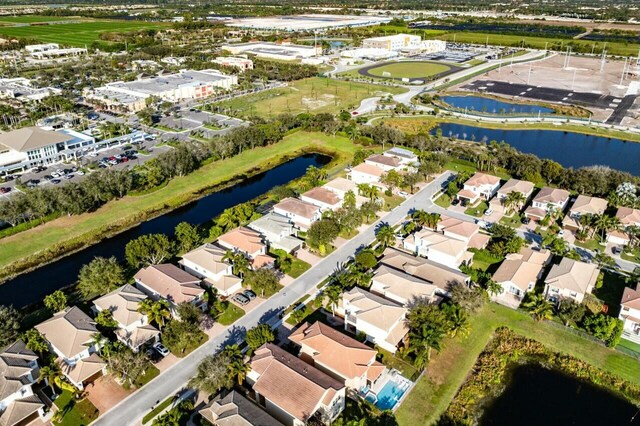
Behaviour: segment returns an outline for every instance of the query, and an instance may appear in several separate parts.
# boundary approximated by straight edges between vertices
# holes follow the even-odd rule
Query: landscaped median
[[[288,135],[281,141],[275,144],[246,151],[232,158],[207,164],[187,176],[177,177],[157,191],[138,196],[128,196],[108,203],[94,212],[75,216],[65,216],[26,231],[2,239],[0,246],[0,278],[6,278],[30,268],[35,267],[80,249],[123,231],[153,217],[174,209],[197,199],[209,193],[266,170],[304,153],[317,152],[334,156],[329,171],[342,168],[350,162],[357,147],[344,137],[298,131]]]
[[[612,374],[632,383],[638,384],[640,375],[640,363],[637,359],[599,344],[591,340],[574,333],[569,329],[546,322],[536,322],[526,313],[491,303],[469,319],[472,325],[471,334],[466,338],[458,337],[446,340],[443,350],[433,356],[424,374],[395,414],[400,425],[411,425],[434,424],[447,408],[471,371],[478,357],[486,347],[495,330],[500,327],[507,327],[519,335],[536,340],[551,350],[572,356],[608,373]]]

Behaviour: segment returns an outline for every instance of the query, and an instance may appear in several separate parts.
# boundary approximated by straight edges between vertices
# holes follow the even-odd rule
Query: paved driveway
[[[162,401],[183,387],[196,372],[198,364],[208,355],[215,353],[227,345],[242,341],[247,330],[261,323],[277,322],[279,313],[321,282],[337,268],[341,267],[356,251],[372,242],[375,238],[375,230],[382,223],[396,224],[412,211],[431,203],[432,196],[454,175],[447,171],[419,192],[407,200],[341,247],[320,261],[317,265],[306,272],[279,293],[263,303],[257,308],[249,312],[223,333],[213,338],[196,350],[169,368],[146,386],[143,392],[136,392],[94,422],[95,425],[134,425],[138,419],[146,414],[157,401]]]

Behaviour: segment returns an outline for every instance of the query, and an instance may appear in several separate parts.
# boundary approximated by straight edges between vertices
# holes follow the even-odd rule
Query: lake
[[[42,301],[45,296],[58,289],[69,286],[76,281],[80,268],[97,256],[106,257],[114,256],[123,260],[126,243],[144,234],[157,233],[172,234],[176,225],[182,222],[197,224],[205,223],[221,213],[225,209],[249,201],[267,192],[276,186],[285,184],[304,175],[307,168],[312,165],[320,167],[329,163],[331,158],[323,155],[309,154],[293,159],[270,170],[247,179],[229,188],[215,192],[200,199],[137,226],[35,270],[20,275],[0,285],[0,304],[13,306],[19,308]]]
[[[479,426],[491,426],[514,425],[525,426],[556,425],[561,426],[578,425],[582,426],[593,425],[619,425],[640,424],[640,414],[632,423],[630,420],[638,410],[636,406],[621,397],[598,386],[577,379],[555,370],[549,370],[537,364],[530,364],[515,367],[512,372],[509,384],[502,394],[488,404],[479,422]]]
[[[441,100],[455,108],[464,109],[492,114],[522,114],[527,115],[548,114],[554,114],[554,109],[532,104],[524,104],[508,102],[480,96],[449,95],[440,97]]]
[[[479,142],[483,140],[489,141],[494,140],[499,142],[503,141],[522,152],[534,154],[539,157],[553,160],[566,167],[576,168],[595,165],[603,165],[635,175],[640,175],[640,143],[579,133],[551,130],[518,130],[490,129],[462,124],[448,123],[441,123],[442,135],[446,137],[453,136],[466,140]],[[435,134],[436,128],[431,132]]]

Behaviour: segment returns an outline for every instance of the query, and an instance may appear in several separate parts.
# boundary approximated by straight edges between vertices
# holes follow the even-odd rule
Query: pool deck
[[[377,406],[379,398],[378,396],[388,383],[393,383],[402,390],[402,394],[391,409],[393,412],[397,409],[406,396],[412,389],[415,385],[415,383],[401,375],[397,370],[391,370],[387,369],[373,385],[372,387],[363,389],[358,395]],[[375,402],[374,402],[366,397],[375,398]],[[377,407],[383,409],[383,407]]]

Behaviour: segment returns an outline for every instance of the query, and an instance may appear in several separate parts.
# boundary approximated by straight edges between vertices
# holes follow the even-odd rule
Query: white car
[[[170,352],[162,343],[158,342],[157,342],[152,346],[161,356],[166,357]]]
[[[404,191],[400,191],[399,190],[398,195],[404,198],[409,198],[410,194]]]
[[[485,216],[491,216],[489,215],[493,214],[493,210],[489,208],[490,209],[487,209],[484,213]]]
[[[82,170],[79,170],[75,173],[80,176],[81,176],[85,174]]]

